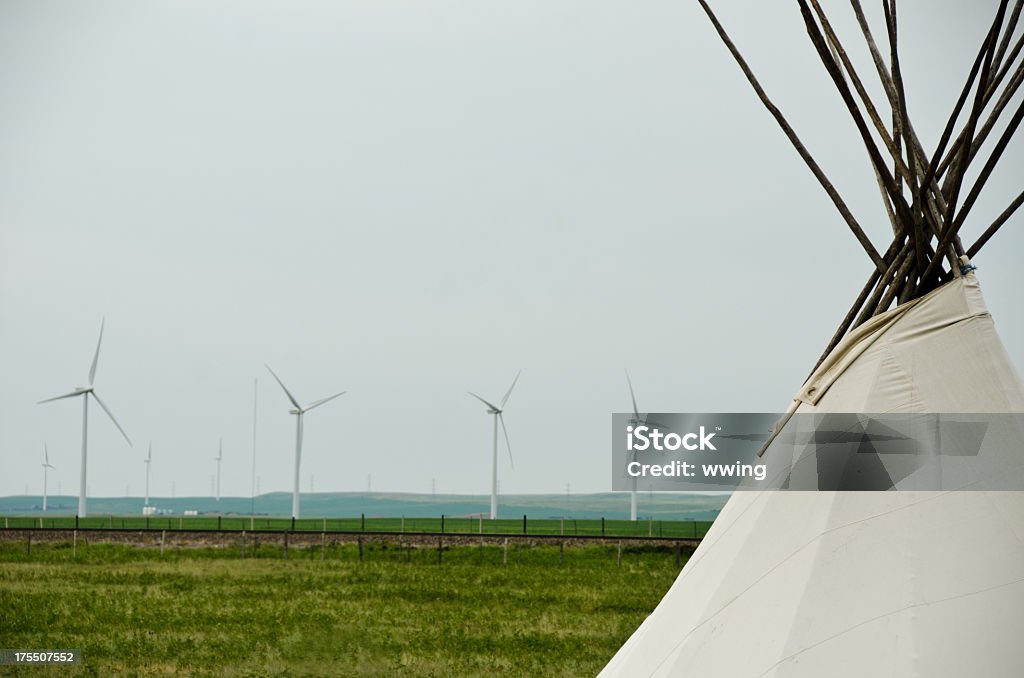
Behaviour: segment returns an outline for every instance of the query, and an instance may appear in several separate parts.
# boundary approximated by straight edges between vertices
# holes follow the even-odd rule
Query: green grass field
[[[77,560],[72,561],[70,544],[31,544],[20,540],[0,543],[0,648],[81,648],[85,660],[79,668],[3,667],[0,675],[175,675],[215,676],[462,675],[582,676],[595,674],[655,606],[677,575],[674,553],[669,547],[625,547],[618,565],[616,546],[567,547],[561,563],[558,546],[509,547],[506,564],[501,546],[458,546],[446,549],[439,565],[436,547],[409,550],[369,543],[360,563],[354,545],[290,550],[287,561],[279,547],[265,546],[253,557],[242,559],[237,551],[197,548],[158,550],[107,544],[79,545]]]
[[[526,523],[526,534],[581,536],[699,538],[704,537],[712,521],[642,520],[638,521],[587,519],[529,519]],[[151,517],[113,516],[91,516],[78,521],[81,528],[228,530],[280,530],[293,529],[289,518],[226,516]],[[323,531],[442,532],[441,517],[397,518],[354,518],[308,518],[296,520],[295,531]],[[444,533],[524,534],[523,518],[491,520],[465,517],[445,517],[443,528]],[[76,519],[72,516],[13,516],[0,518],[0,527],[23,528],[74,528]]]

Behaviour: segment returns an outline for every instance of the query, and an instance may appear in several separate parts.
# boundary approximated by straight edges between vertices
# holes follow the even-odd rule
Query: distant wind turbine
[[[44,461],[42,465],[44,472],[43,497],[42,498],[42,510],[45,514],[47,510],[47,475],[49,469],[55,469],[55,467],[49,463],[48,454],[48,448],[46,443],[44,441]]]
[[[633,416],[628,420],[628,424],[635,427],[652,423],[646,416],[642,417],[639,413],[636,399],[632,384],[628,372],[624,370],[629,388],[633,410]],[[636,487],[637,485],[636,477],[632,478],[630,521],[634,521],[638,520],[637,493]],[[632,461],[636,461],[636,451],[632,451]]]
[[[490,520],[497,519],[497,499],[498,487],[497,470],[498,428],[499,420],[503,431],[512,470],[514,470],[514,463],[511,453],[509,438],[503,417],[503,412],[512,391],[522,371],[516,373],[516,375],[512,383],[500,402],[500,406],[495,405],[472,392],[468,393],[483,403],[488,407],[487,413],[494,416],[493,433],[491,501],[490,512]]]
[[[131,441],[115,418],[110,410],[99,397],[93,386],[95,377],[105,321],[101,322],[99,338],[88,376],[88,385],[78,387],[72,392],[38,402],[40,404],[62,399],[83,396],[83,416],[81,454],[80,487],[78,509],[77,515],[84,518],[87,514],[87,450],[88,428],[88,405],[90,396],[95,399],[131,447]]]
[[[152,455],[152,444],[150,440],[147,458],[143,461],[146,465],[145,501],[143,506],[149,506],[149,494],[150,478]]]
[[[220,439],[219,444],[218,455],[215,459],[217,463],[216,488],[216,492],[215,501],[220,502],[221,474],[221,464],[223,456],[223,452],[222,439]]]
[[[281,380],[268,365],[265,365],[282,389],[294,407],[289,413],[297,416],[295,456],[294,461],[292,516],[299,519],[300,511],[300,468],[303,434],[303,417],[305,413],[346,393],[345,391],[318,400],[303,408],[296,399],[285,386]]]

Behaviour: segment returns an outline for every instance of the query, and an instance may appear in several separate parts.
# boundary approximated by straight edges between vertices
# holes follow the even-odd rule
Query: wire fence
[[[599,518],[577,519],[562,518],[534,519],[524,515],[520,518],[491,520],[478,517],[454,516],[385,518],[363,516],[351,518],[306,518],[298,519],[256,516],[132,516],[95,515],[83,518],[72,516],[6,516],[1,519],[3,527],[9,529],[75,529],[213,531],[264,531],[366,533],[562,536],[571,537],[624,537],[637,538],[700,539],[704,537],[713,521],[662,520],[652,518],[636,521]]]
[[[700,539],[623,536],[574,536],[510,534],[390,532],[354,532],[190,529],[97,527],[66,528],[62,526],[36,526],[11,526],[0,532],[0,562],[74,562],[94,563],[127,562],[151,558],[190,559],[223,558],[340,561],[378,563],[530,564],[568,566],[578,563],[603,561],[618,567],[673,559],[678,569],[698,546]]]

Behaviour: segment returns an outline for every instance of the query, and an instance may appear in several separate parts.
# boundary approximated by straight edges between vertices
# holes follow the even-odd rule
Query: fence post
[[[162,557],[164,553],[166,530],[161,530],[160,550],[160,554]]]
[[[564,529],[564,518],[563,516],[560,520],[560,533],[563,537],[565,532]]]
[[[620,541],[618,542],[617,559],[616,563],[617,567],[621,567],[622,549],[622,542]]]
[[[527,534],[527,516],[525,513],[523,516],[523,535]]]
[[[605,519],[602,515],[601,520],[601,536],[604,537],[605,535]],[[621,547],[621,541],[620,543],[620,549]]]
[[[325,551],[326,529],[326,520],[325,522],[324,531],[322,531],[321,538],[321,561],[325,560]]]
[[[361,531],[365,531],[365,513],[361,514]]]
[[[75,530],[79,530],[79,517],[76,513],[75,520]],[[6,521],[7,519],[5,517],[5,528],[6,526]]]
[[[217,529],[220,530],[222,529],[222,517],[218,515],[217,522]]]
[[[444,534],[445,522],[445,518],[444,514],[441,515],[440,532]]]
[[[241,543],[240,541],[242,559],[245,559],[246,555],[246,530],[244,526],[244,521],[241,533]]]
[[[503,564],[507,564],[508,539],[507,536],[504,540],[503,551]]]
[[[291,522],[291,531],[294,531],[296,528],[296,517],[292,515]]]
[[[359,562],[363,562],[363,542],[361,534],[357,539],[358,545],[358,558]]]
[[[287,559],[288,557],[288,540],[289,532],[284,530],[283,535],[283,550],[284,558]],[[294,523],[294,517],[293,520]]]
[[[564,540],[559,545],[559,564],[561,567],[564,563]]]

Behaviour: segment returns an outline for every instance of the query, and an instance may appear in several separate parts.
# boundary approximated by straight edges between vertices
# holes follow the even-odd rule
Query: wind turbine
[[[47,445],[44,441],[44,461],[42,465],[44,472],[43,497],[42,498],[42,510],[45,514],[47,510],[47,475],[49,469],[55,469],[55,467],[49,463]]]
[[[645,424],[646,420],[641,418],[639,413],[634,391],[631,382],[628,371],[625,371],[633,408],[633,416],[628,423],[634,427]],[[636,484],[637,483],[635,475],[632,480],[632,488],[630,494],[630,521],[636,521],[638,512]],[[635,449],[633,452],[633,462],[637,458]]]
[[[265,365],[282,389],[294,407],[289,413],[297,416],[296,425],[296,442],[294,462],[293,489],[292,517],[298,519],[300,512],[300,468],[303,434],[303,417],[305,413],[346,393],[345,391],[318,400],[303,408],[296,399],[285,386],[281,380],[268,365]]]
[[[88,376],[88,385],[78,387],[72,392],[41,401],[37,404],[51,402],[57,400],[81,396],[83,397],[83,414],[80,481],[80,487],[78,509],[77,515],[84,518],[87,514],[87,450],[88,428],[88,406],[90,396],[95,399],[131,447],[132,443],[111,412],[95,391],[93,387],[105,322],[105,319],[101,324],[99,338]]]
[[[149,506],[149,495],[150,475],[152,455],[152,444],[150,440],[147,458],[143,461],[146,465],[145,501],[144,506]]]
[[[218,456],[214,459],[217,463],[216,492],[215,501],[220,502],[221,469],[221,464],[223,456],[222,447],[222,439],[220,439],[219,443]]]
[[[521,369],[516,375],[512,383],[500,402],[500,406],[496,406],[473,392],[468,393],[489,407],[487,413],[494,416],[492,463],[492,478],[490,520],[497,519],[497,488],[498,484],[497,473],[498,425],[500,420],[512,469],[514,471],[514,462],[512,458],[509,439],[503,416],[504,408],[521,373]]]

